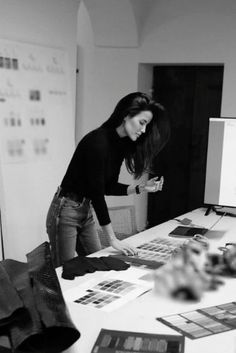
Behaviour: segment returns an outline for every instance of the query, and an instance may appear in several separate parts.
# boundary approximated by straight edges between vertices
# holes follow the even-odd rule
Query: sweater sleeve
[[[107,160],[107,148],[106,141],[99,136],[93,136],[93,139],[87,143],[85,163],[85,175],[86,179],[87,191],[88,195],[91,200],[98,219],[100,225],[106,225],[110,223],[110,219],[107,206],[105,199],[105,180],[104,180],[106,160]]]
[[[127,195],[127,191],[128,185],[126,184],[115,182],[111,183],[106,187],[106,195],[122,196]]]

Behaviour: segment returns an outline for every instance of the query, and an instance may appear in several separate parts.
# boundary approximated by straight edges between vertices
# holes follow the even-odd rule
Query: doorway
[[[154,175],[164,176],[165,182],[162,192],[148,195],[148,228],[161,223],[197,208],[203,206],[205,182],[206,163],[209,117],[219,117],[221,112],[221,108],[223,77],[224,65],[157,65],[153,67],[153,98],[162,104],[167,110],[171,126],[171,137],[168,143],[155,160],[153,171]]]

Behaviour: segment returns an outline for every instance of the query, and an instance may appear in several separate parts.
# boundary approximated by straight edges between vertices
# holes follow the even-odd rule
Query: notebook
[[[192,237],[197,234],[201,234],[202,235],[206,234],[208,230],[207,228],[199,227],[178,226],[177,226],[176,228],[172,230],[169,234],[169,236],[176,237]]]

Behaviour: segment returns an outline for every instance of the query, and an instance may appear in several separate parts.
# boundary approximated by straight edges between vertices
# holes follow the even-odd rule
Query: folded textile
[[[56,274],[52,264],[49,245],[46,241],[27,255],[27,263],[24,263],[10,259],[1,261],[2,266],[9,277],[9,286],[8,291],[10,294],[10,289],[17,293],[20,304],[15,297],[15,302],[22,308],[21,315],[13,315],[14,319],[8,321],[1,331],[0,335],[7,332],[11,343],[13,352],[58,353],[66,349],[74,343],[80,336],[79,332],[72,322],[66,306]],[[0,307],[3,307],[5,301],[0,301]]]
[[[87,273],[92,273],[96,271],[100,271],[117,270],[115,271],[125,270],[131,266],[123,261],[119,259],[115,258],[111,256],[95,257],[83,257],[77,256],[70,260],[66,261],[63,265],[62,278],[72,280],[77,276],[82,276]]]
[[[119,271],[120,270],[125,270],[130,267],[130,264],[128,264],[125,262],[117,258],[115,258],[111,256],[106,256],[108,257],[103,257],[101,258],[104,263],[105,263],[108,268],[108,269],[113,270]]]

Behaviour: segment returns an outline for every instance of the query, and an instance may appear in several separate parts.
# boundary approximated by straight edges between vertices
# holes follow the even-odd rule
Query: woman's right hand
[[[131,256],[133,255],[137,255],[138,253],[138,252],[137,248],[134,247],[126,242],[122,241],[121,241],[116,238],[117,239],[113,239],[110,241],[110,245],[115,249],[122,252],[125,255]]]

